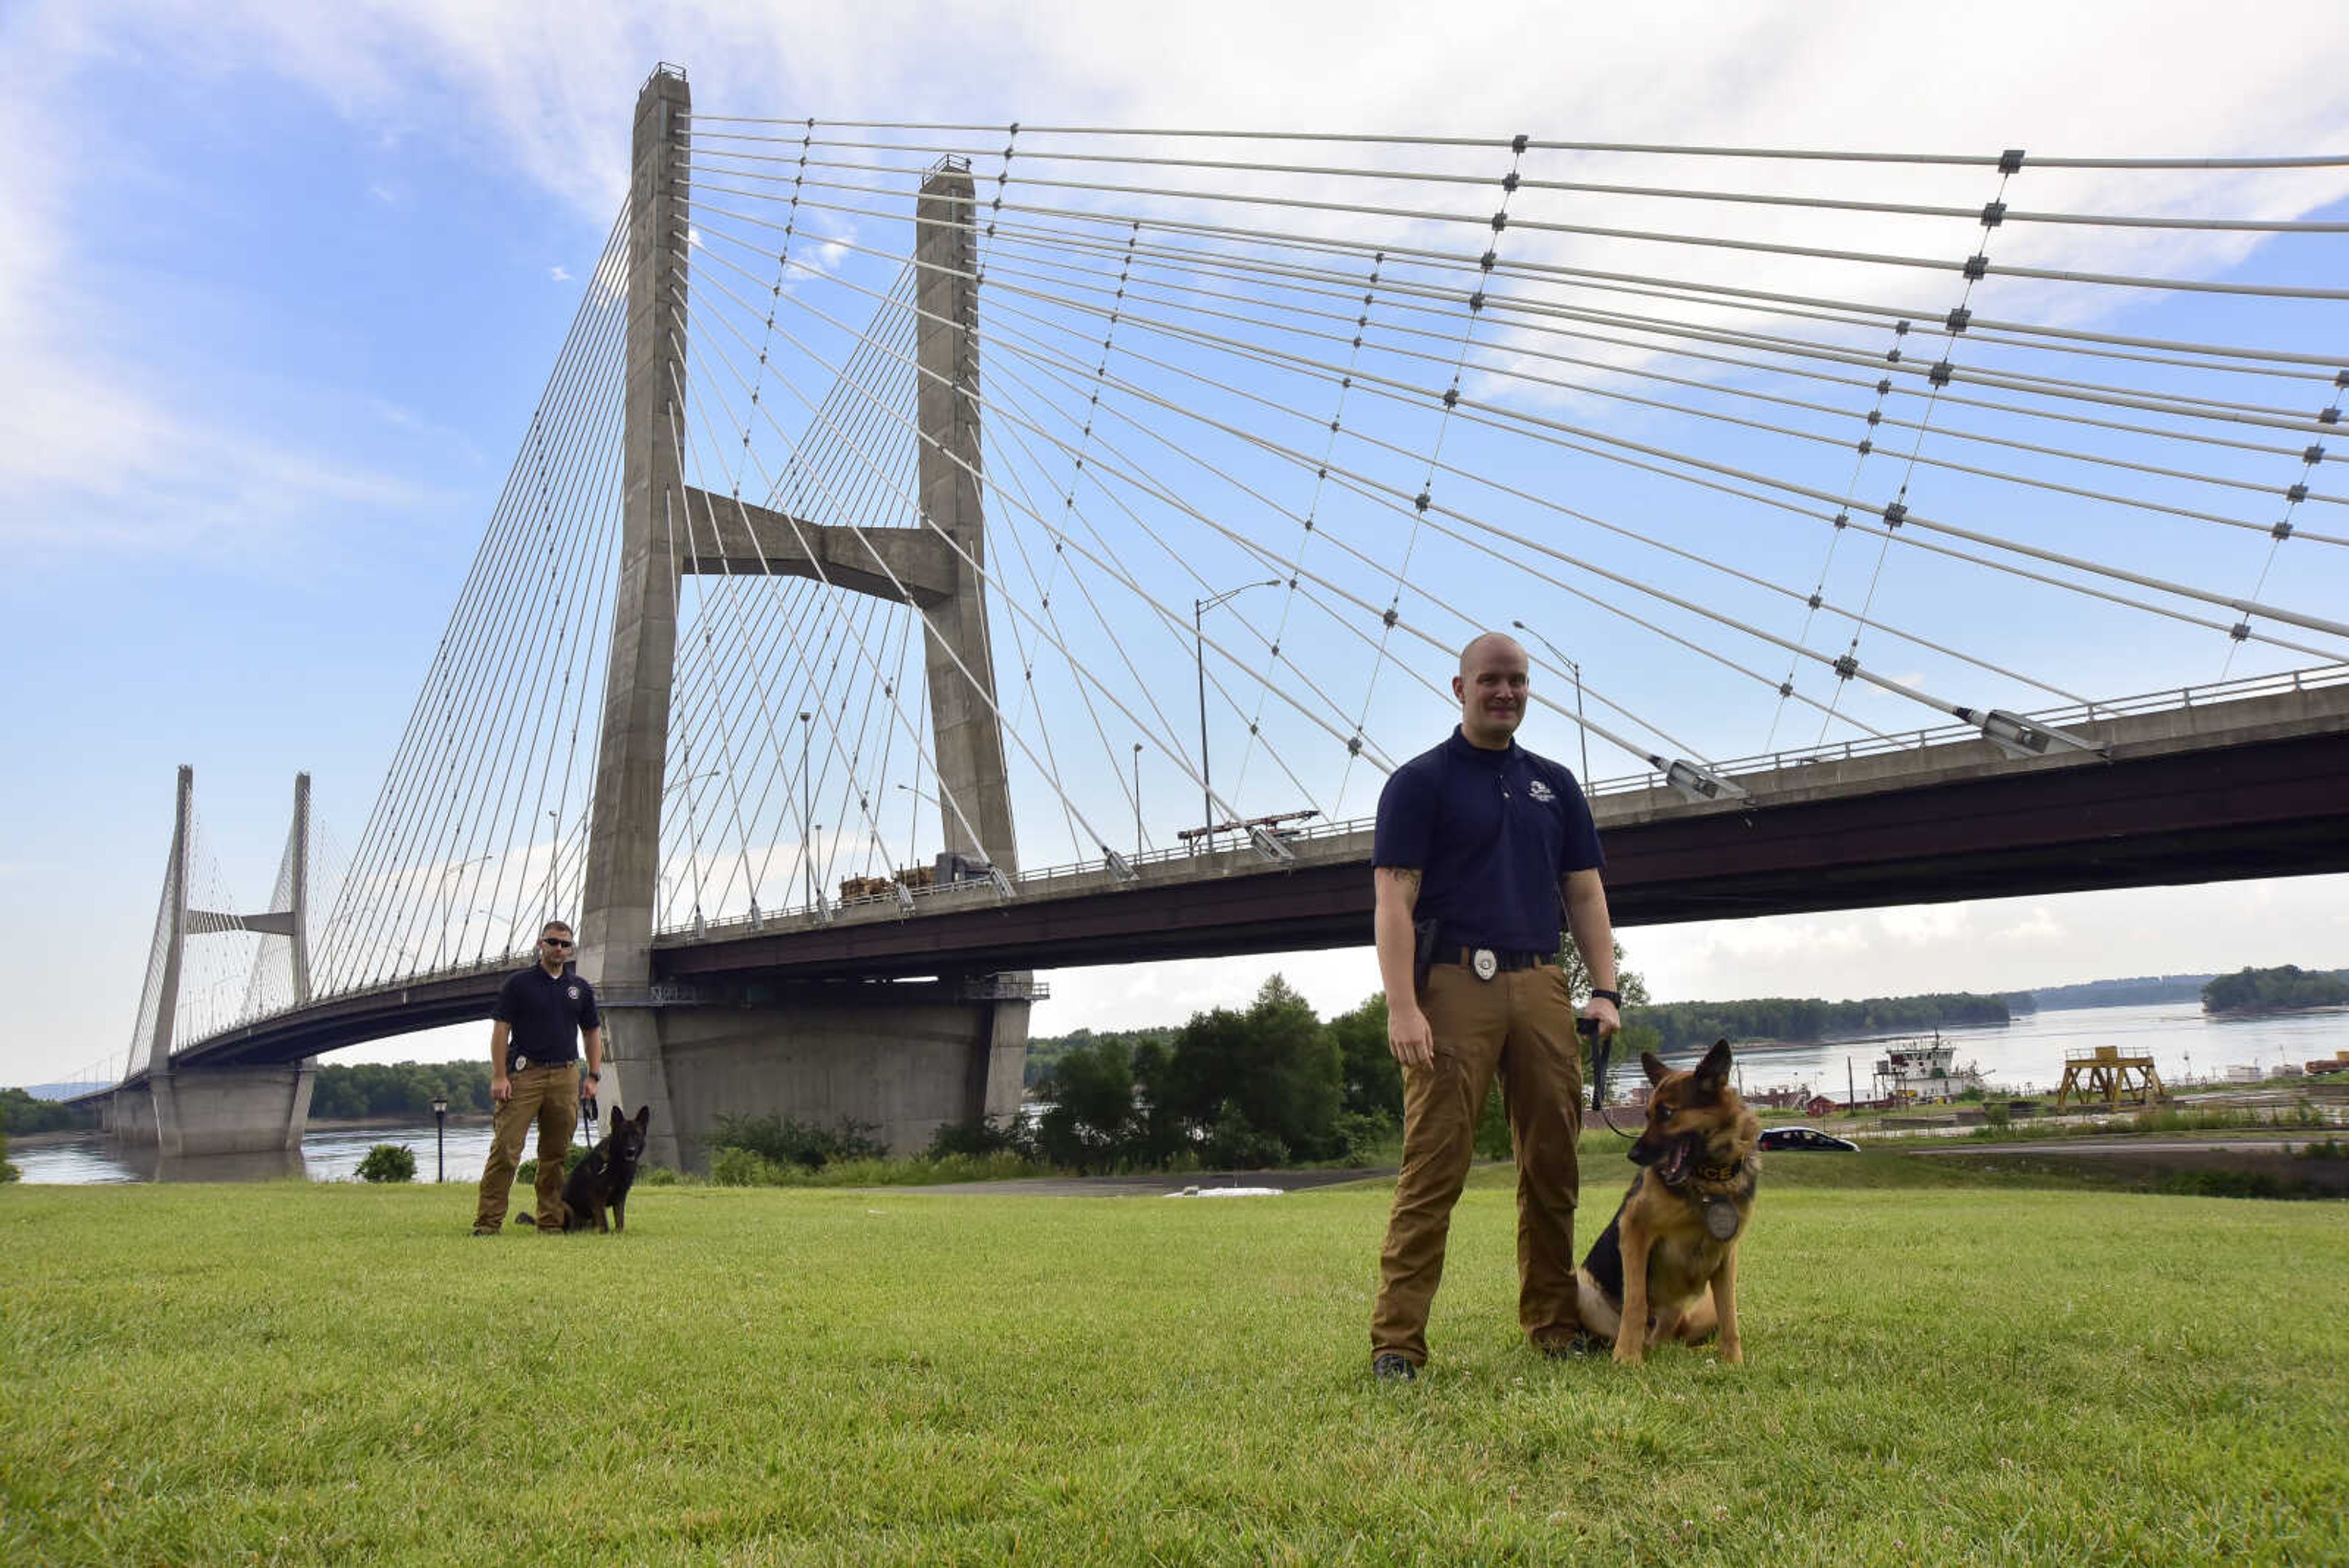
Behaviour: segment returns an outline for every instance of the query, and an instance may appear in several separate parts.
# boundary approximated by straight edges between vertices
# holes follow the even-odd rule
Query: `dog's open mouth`
[[[1692,1136],[1685,1136],[1675,1140],[1658,1168],[1659,1177],[1667,1186],[1677,1186],[1686,1179],[1694,1158],[1697,1139]]]

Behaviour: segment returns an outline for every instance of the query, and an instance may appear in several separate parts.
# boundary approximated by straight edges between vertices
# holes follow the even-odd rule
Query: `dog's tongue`
[[[1690,1146],[1686,1139],[1675,1142],[1666,1159],[1662,1174],[1663,1179],[1669,1183],[1677,1183],[1684,1177],[1690,1159]]]

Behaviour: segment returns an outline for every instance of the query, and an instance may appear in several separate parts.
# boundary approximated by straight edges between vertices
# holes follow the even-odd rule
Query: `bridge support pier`
[[[578,966],[604,995],[608,1103],[652,1109],[647,1157],[657,1164],[707,1169],[706,1137],[718,1116],[770,1115],[830,1127],[844,1117],[873,1124],[895,1152],[918,1151],[939,1125],[1018,1111],[1030,1011],[1025,976],[881,987],[852,981],[753,995],[747,1008],[662,1006],[655,981],[654,929],[680,579],[691,570],[818,578],[834,590],[874,596],[922,618],[933,756],[946,850],[1013,877],[1018,867],[986,612],[974,190],[968,168],[949,162],[926,179],[916,208],[920,525],[855,533],[687,485],[675,431],[691,426],[680,403],[688,382],[683,327],[691,254],[675,241],[689,225],[690,93],[683,76],[663,67],[640,91],[634,129],[619,575],[579,926]],[[716,556],[681,559],[671,542],[688,517],[710,530]]]
[[[290,1064],[212,1067],[183,1066],[156,1073],[117,1090],[101,1112],[102,1125],[127,1147],[151,1147],[164,1158],[299,1151],[316,1080],[314,1060]]]
[[[922,983],[756,988],[747,1006],[606,1009],[621,1038],[649,1041],[658,1054],[655,1063],[634,1058],[617,1066],[614,1085],[630,1106],[655,1102],[645,1085],[647,1066],[657,1073],[661,1094],[649,1133],[656,1162],[706,1173],[711,1163],[708,1138],[720,1117],[766,1116],[831,1129],[844,1120],[865,1124],[894,1155],[919,1154],[941,1126],[1016,1115],[1021,1104],[1030,1003],[1018,998],[974,1000],[954,985]]]

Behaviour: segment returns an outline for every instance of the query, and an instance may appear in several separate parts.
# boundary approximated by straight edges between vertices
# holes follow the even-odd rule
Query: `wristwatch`
[[[1619,1010],[1623,1002],[1619,991],[1609,989],[1594,987],[1589,993],[1592,1000],[1603,999],[1614,1005]]]

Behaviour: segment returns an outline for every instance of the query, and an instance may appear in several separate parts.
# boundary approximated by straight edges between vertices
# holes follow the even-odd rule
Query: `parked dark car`
[[[1806,1127],[1794,1126],[1766,1128],[1760,1136],[1758,1146],[1762,1150],[1819,1151],[1837,1151],[1858,1152],[1859,1146],[1849,1140]]]

